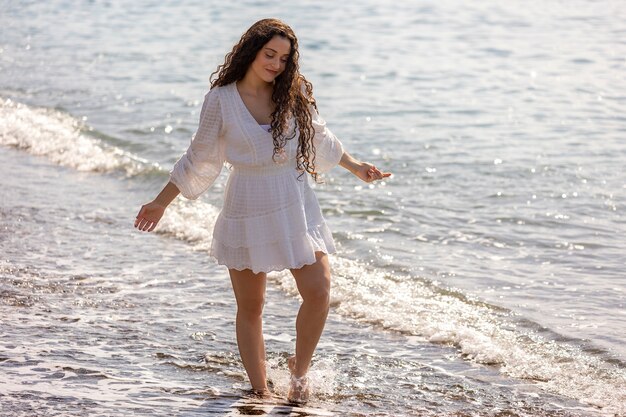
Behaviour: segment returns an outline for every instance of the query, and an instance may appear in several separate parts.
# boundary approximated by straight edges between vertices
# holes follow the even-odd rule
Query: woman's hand
[[[392,175],[391,173],[384,173],[382,172],[372,164],[366,162],[362,162],[351,156],[345,149],[339,164],[341,166],[352,173],[360,179],[368,183],[388,177]]]
[[[141,231],[145,231],[149,232],[153,231],[156,226],[162,217],[164,213],[167,206],[164,206],[154,201],[149,203],[142,206],[135,220],[134,227]]]
[[[353,171],[352,169],[353,174],[362,180],[369,183],[378,180],[391,176],[392,174],[388,172],[382,172],[372,164],[365,162],[360,162],[356,167]]]

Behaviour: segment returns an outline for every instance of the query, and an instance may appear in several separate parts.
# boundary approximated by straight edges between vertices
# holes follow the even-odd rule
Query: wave
[[[580,347],[542,336],[535,325],[534,329],[508,310],[476,300],[467,299],[462,293],[443,289],[427,281],[415,277],[390,274],[360,262],[334,256],[331,260],[333,276],[332,304],[337,312],[363,322],[378,325],[389,330],[422,337],[430,342],[452,345],[458,348],[465,358],[482,364],[498,366],[501,372],[512,377],[533,381],[547,391],[576,399],[584,403],[601,408],[603,413],[610,415],[622,415],[626,410],[626,371],[622,364],[610,363],[602,358],[583,352]],[[293,278],[286,272],[269,277],[282,289],[293,296],[298,296]]]
[[[538,326],[529,324],[508,310],[469,298],[460,292],[443,289],[421,278],[386,272],[371,265],[334,255],[331,259],[333,279],[332,305],[338,313],[362,322],[378,325],[389,330],[421,337],[431,342],[456,346],[466,359],[482,364],[498,366],[501,372],[515,378],[530,380],[550,392],[566,396],[597,407],[609,415],[624,415],[626,411],[626,371],[622,363],[612,363],[599,356],[583,351],[579,345],[566,343],[541,331]],[[31,107],[0,98],[0,144],[23,149],[32,154],[45,156],[56,163],[82,171],[105,172],[122,172],[130,177],[152,172],[165,172],[162,168],[88,134],[80,121],[57,110]],[[168,209],[156,232],[190,243],[195,250],[208,251],[211,241],[211,234],[219,209],[205,202],[177,199]],[[299,296],[294,281],[288,272],[269,274],[269,280],[291,296]]]
[[[159,234],[169,235],[189,243],[198,251],[208,251],[210,247],[212,238],[212,232],[219,210],[213,205],[198,200],[192,201],[179,198],[171,203],[155,231]]]
[[[155,172],[165,172],[159,165],[138,157],[115,146],[110,145],[87,133],[83,122],[65,113],[54,109],[33,107],[7,99],[0,98],[0,145],[18,148],[35,155],[46,157],[55,163],[81,171],[102,172],[121,172],[128,176],[133,176]]]
[[[569,397],[599,408],[608,415],[622,415],[626,410],[626,370],[624,365],[584,351],[578,344],[563,342],[560,337],[516,315],[509,310],[467,297],[461,292],[444,289],[426,280],[382,271],[373,266],[339,256],[332,256],[331,261],[333,284],[331,304],[336,312],[361,322],[378,325],[388,330],[421,337],[430,342],[455,346],[466,359],[485,365],[497,366],[502,373],[511,377],[531,381],[549,392]],[[219,211],[216,207],[201,201],[192,202],[179,199],[174,202],[157,230],[192,244],[195,250],[208,251],[211,241],[211,231]],[[299,297],[293,278],[288,271],[268,274],[268,279],[289,295]]]

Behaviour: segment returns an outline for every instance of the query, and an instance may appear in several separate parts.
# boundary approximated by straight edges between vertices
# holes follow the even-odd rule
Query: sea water
[[[626,399],[625,259],[626,147],[625,10],[620,2],[600,1],[502,3],[488,2],[236,2],[50,2],[4,2],[0,20],[0,412],[4,415],[210,415],[273,414],[417,416],[463,415],[560,416],[624,415]],[[211,75],[247,26],[271,15],[289,22],[299,36],[302,72],[313,82],[320,112],[351,154],[395,174],[390,179],[367,185],[338,167],[315,189],[339,250],[331,259],[333,281],[331,313],[312,366],[313,410],[291,409],[281,401],[287,386],[286,358],[293,353],[298,294],[289,272],[270,273],[264,318],[269,374],[278,398],[265,403],[248,398],[245,372],[238,356],[234,330],[235,306],[227,271],[207,257],[213,223],[221,206],[227,169],[200,201],[176,200],[153,235],[139,233],[131,227],[137,212],[166,183],[170,167],[188,146]]]

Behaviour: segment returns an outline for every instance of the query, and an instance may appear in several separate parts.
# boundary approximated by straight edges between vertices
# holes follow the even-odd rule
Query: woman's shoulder
[[[232,85],[230,84],[222,86],[210,86],[208,90],[205,94],[204,98],[206,102],[213,103],[216,105],[223,102],[225,98],[229,88]]]
[[[220,86],[212,86],[207,93],[208,94],[213,94],[218,95],[223,94],[227,91],[232,88],[232,86],[236,83],[232,83]]]

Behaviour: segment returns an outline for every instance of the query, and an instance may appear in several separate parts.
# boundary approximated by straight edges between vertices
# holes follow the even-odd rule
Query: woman
[[[213,184],[226,161],[232,165],[225,192],[224,206],[215,223],[210,253],[219,263],[227,266],[237,302],[236,332],[239,351],[253,389],[262,394],[268,393],[265,364],[265,349],[262,331],[262,315],[267,272],[290,269],[303,300],[297,318],[295,355],[288,360],[291,377],[288,397],[290,401],[305,402],[309,395],[307,372],[315,349],[324,327],[329,308],[330,270],[327,255],[335,252],[333,238],[322,216],[318,202],[308,182],[308,174],[318,181],[318,174],[340,165],[367,183],[390,176],[370,164],[356,160],[345,151],[340,141],[327,129],[323,120],[318,114],[310,83],[299,72],[297,38],[290,27],[277,19],[264,19],[257,22],[245,33],[213,75],[218,74],[205,97],[198,129],[184,155],[179,159],[170,173],[170,181],[153,201],[141,207],[134,226],[143,231],[153,231],[166,208],[179,193],[190,199],[195,199]]]

